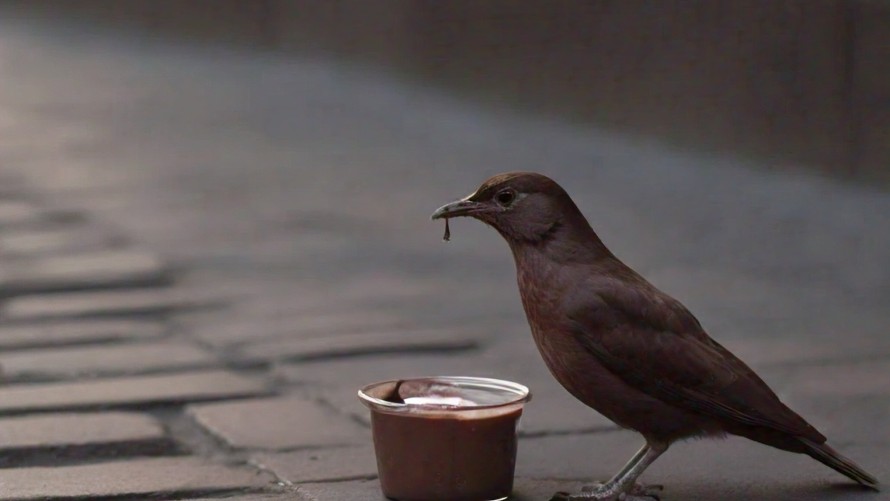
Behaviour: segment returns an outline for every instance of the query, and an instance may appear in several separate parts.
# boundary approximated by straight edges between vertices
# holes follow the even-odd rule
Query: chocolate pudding
[[[359,395],[371,409],[372,428],[381,486],[385,496],[402,501],[480,501],[504,499],[511,494],[517,448],[517,425],[522,413],[522,404],[528,400],[527,389],[514,383],[478,378],[426,378],[380,383],[364,388]]]

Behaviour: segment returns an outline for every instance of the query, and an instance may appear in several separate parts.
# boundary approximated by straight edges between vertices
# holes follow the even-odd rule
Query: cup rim
[[[440,411],[444,410],[438,407],[434,408],[424,404],[414,404],[391,402],[370,396],[366,391],[387,383],[433,380],[442,381],[478,387],[492,387],[514,393],[516,398],[500,403],[494,404],[454,407],[446,410],[448,412],[467,412],[505,407],[531,401],[531,393],[528,387],[519,383],[494,378],[467,376],[424,376],[380,381],[366,385],[357,391],[357,395],[364,405],[373,410],[404,410],[411,408],[422,410],[426,409]]]

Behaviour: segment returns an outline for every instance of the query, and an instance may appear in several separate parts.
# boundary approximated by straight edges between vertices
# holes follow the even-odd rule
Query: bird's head
[[[590,232],[589,226],[565,190],[554,181],[541,174],[526,172],[512,172],[493,176],[485,181],[470,195],[441,207],[432,214],[432,220],[467,216],[477,219],[495,228],[511,245],[528,243],[535,244],[546,242],[567,227],[577,226]]]

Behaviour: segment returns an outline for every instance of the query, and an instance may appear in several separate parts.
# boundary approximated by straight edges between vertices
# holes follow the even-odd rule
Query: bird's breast
[[[576,355],[579,348],[577,341],[571,334],[567,321],[560,313],[560,306],[566,295],[572,293],[565,280],[561,277],[560,272],[541,260],[536,260],[533,256],[522,261],[517,260],[517,278],[521,299],[534,340],[547,366],[558,380],[566,386],[565,376],[570,366],[576,361],[570,360]]]

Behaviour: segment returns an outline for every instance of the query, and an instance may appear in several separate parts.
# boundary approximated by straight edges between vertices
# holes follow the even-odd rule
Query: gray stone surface
[[[425,376],[462,374],[484,377],[499,377],[507,379],[517,374],[519,363],[506,357],[500,357],[498,350],[488,347],[468,353],[459,352],[443,353],[412,353],[388,354],[349,359],[336,359],[286,363],[277,368],[276,375],[292,383],[320,387],[347,387],[357,389],[369,383],[390,379]],[[531,382],[523,379],[513,378],[518,382],[531,386]]]
[[[269,479],[248,468],[237,468],[211,463],[199,458],[158,458],[138,460],[110,462],[74,466],[0,469],[0,483],[4,486],[2,495],[5,499],[28,500],[40,500],[60,498],[93,498],[119,496],[144,496],[149,497],[196,492],[231,491],[247,488],[260,488],[268,485]]]
[[[26,321],[68,318],[110,317],[134,315],[146,315],[167,313],[179,308],[187,308],[199,306],[203,301],[167,288],[148,288],[106,292],[76,292],[16,297],[8,301],[0,314],[0,318],[21,322]]]
[[[802,395],[793,391],[783,392],[783,400],[799,414],[829,438],[830,442],[838,448],[854,445],[882,445],[890,447],[890,426],[884,426],[884,423],[890,423],[890,397],[842,397],[830,394],[815,396]]]
[[[359,447],[340,447],[321,449],[302,450],[282,453],[266,453],[254,455],[251,461],[254,465],[271,472],[281,481],[292,484],[327,481],[374,478],[377,474],[377,465],[373,448],[369,442]]]
[[[356,318],[366,318],[371,323],[381,324],[390,319],[403,322],[408,318],[413,318],[401,303],[404,299],[429,293],[436,288],[432,280],[415,277],[400,277],[397,282],[388,274],[367,273],[354,276],[345,276],[335,282],[319,277],[293,277],[286,273],[268,273],[250,268],[241,269],[233,264],[208,264],[201,258],[195,267],[182,270],[177,278],[178,286],[200,290],[209,286],[234,300],[225,311],[215,312],[211,315],[186,312],[178,315],[186,327],[193,328],[199,334],[206,325],[247,322],[293,327],[288,322],[312,317],[329,318],[345,323],[357,323]],[[224,336],[227,343],[253,340],[254,330]],[[206,340],[213,343],[214,339],[211,334]]]
[[[204,368],[219,364],[217,357],[207,351],[192,344],[176,341],[157,341],[155,342],[131,343],[82,347],[71,347],[0,353],[0,365],[3,369],[4,376],[15,378],[57,378],[86,375],[133,374],[191,368]]]
[[[795,368],[789,370],[789,378],[780,385],[781,389],[788,391],[794,395],[802,395],[850,399],[863,398],[881,398],[890,401],[890,357],[873,360],[863,360],[855,363],[833,364],[828,364]]]
[[[779,338],[733,338],[721,343],[753,368],[770,368],[791,365],[817,365],[879,358],[890,359],[890,339],[880,338],[856,338],[839,343],[839,339],[812,339],[802,343],[799,339]]]
[[[15,267],[0,272],[0,286],[6,295],[72,290],[93,289],[105,287],[137,286],[158,283],[165,279],[166,270],[157,256],[143,252],[128,250],[108,250],[92,253],[67,256],[46,257],[19,263]]]
[[[126,239],[111,232],[91,225],[66,225],[57,227],[25,229],[16,231],[7,231],[0,234],[0,255],[16,258],[29,258],[88,253],[103,249],[120,248],[124,246]]]
[[[70,294],[16,298],[4,306],[1,320],[167,313],[176,315],[177,335],[198,335],[205,342],[256,350],[262,361],[322,354],[331,359],[282,364],[248,381],[225,372],[61,384],[10,385],[0,388],[0,411],[10,412],[225,397],[263,391],[265,378],[274,377],[288,393],[296,387],[346,415],[365,415],[353,392],[368,381],[430,371],[494,376],[527,383],[535,395],[524,418],[521,444],[518,468],[530,499],[541,499],[563,479],[604,479],[616,471],[641,443],[634,434],[598,431],[608,424],[564,393],[546,372],[525,326],[508,249],[492,230],[472,221],[454,221],[451,243],[440,242],[442,227],[427,220],[435,206],[468,193],[489,174],[509,170],[540,170],[564,184],[611,250],[657,285],[686,303],[718,341],[739,351],[790,404],[827,432],[837,447],[885,480],[888,407],[881,362],[886,359],[890,293],[890,194],[797,172],[778,172],[738,159],[678,150],[641,138],[478,106],[384,74],[325,61],[189,46],[167,46],[141,40],[5,22],[0,34],[0,67],[7,68],[0,91],[0,179],[17,177],[56,206],[72,207],[127,233],[136,248],[156,251],[185,273],[177,289],[93,295]],[[667,484],[667,499],[861,499],[839,476],[809,459],[733,439],[726,442],[694,442],[673,448],[643,479]],[[358,317],[369,311],[392,313],[413,327],[447,330],[471,326],[482,349],[458,353],[458,357],[385,354],[336,361],[334,357],[383,348],[319,336],[309,344],[289,323],[303,315]],[[276,448],[288,433],[305,436],[282,407],[264,417],[247,406],[220,414],[241,437],[251,436],[239,423],[276,432],[262,442]],[[376,481],[300,484],[300,490],[315,499],[379,499]],[[23,225],[1,229],[50,228],[37,205],[19,210]],[[227,311],[182,309],[209,295],[221,294],[233,303]],[[194,439],[195,454],[227,454]],[[199,431],[192,421],[183,421],[181,435]]]
[[[557,492],[566,492],[575,493],[579,492],[587,483],[567,480],[551,480],[535,478],[529,478],[519,477],[514,479],[514,485],[513,494],[509,499],[517,501],[543,501],[548,500]]]
[[[890,364],[886,358],[854,362],[805,365],[786,368],[776,377],[776,389],[786,402],[809,421],[838,446],[890,444],[890,426],[882,425],[890,422]]]
[[[202,371],[173,375],[160,375],[114,378],[83,382],[27,384],[17,384],[0,387],[0,413],[61,409],[137,405],[219,399],[240,397],[264,393],[265,387],[261,381],[225,371]]]
[[[394,314],[369,309],[351,308],[346,311],[310,312],[297,310],[274,313],[263,312],[255,313],[240,311],[226,312],[201,322],[200,326],[192,329],[194,336],[206,343],[216,346],[250,343],[266,339],[317,337],[336,334],[388,330],[404,330],[406,322],[404,318]]]
[[[517,475],[534,478],[553,478],[574,479],[586,481],[609,479],[636,452],[643,443],[642,437],[630,431],[609,431],[582,435],[533,437],[520,439],[519,443],[516,469]],[[647,475],[643,480],[652,482],[651,476]]]
[[[845,494],[850,495],[858,491],[842,476],[806,456],[784,452],[740,438],[692,441],[675,445],[641,477],[641,482],[665,485],[664,499],[722,499],[745,500],[755,499],[780,500],[837,499]],[[549,437],[520,440],[517,475],[535,478],[570,478],[587,481],[608,479],[629,459],[642,443],[641,436],[628,432],[611,432],[578,437]],[[843,452],[879,478],[889,478],[890,464],[881,445],[843,447]],[[865,498],[888,499],[890,495],[858,492]]]
[[[74,321],[68,320],[16,325],[0,325],[0,348],[5,354],[10,350],[44,347],[52,347],[120,340],[140,340],[160,337],[165,331],[165,326],[161,323],[152,321],[124,320],[94,320]]]
[[[358,481],[335,482],[311,483],[303,484],[298,487],[297,492],[301,501],[308,501],[348,500],[361,501],[385,501],[387,498],[383,496],[380,487],[379,481],[375,480],[356,480]]]
[[[134,413],[107,412],[103,413],[58,413],[43,415],[0,418],[0,450],[71,447],[69,446],[121,444],[163,440],[165,436],[163,429],[157,421],[148,415]]]
[[[34,204],[21,200],[0,200],[0,227],[16,226],[39,221],[44,213],[44,211]]]
[[[366,443],[370,440],[370,432],[346,417],[338,414],[316,402],[299,397],[278,397],[190,406],[189,413],[204,427],[231,447],[240,448],[279,450],[306,447],[336,446],[349,444]]]
[[[236,356],[249,360],[306,360],[379,353],[396,352],[467,350],[478,346],[478,336],[472,332],[449,329],[430,330],[426,329],[388,329],[383,331],[375,331],[325,335],[303,338],[288,338],[277,340],[262,341],[245,346],[236,352]]]

